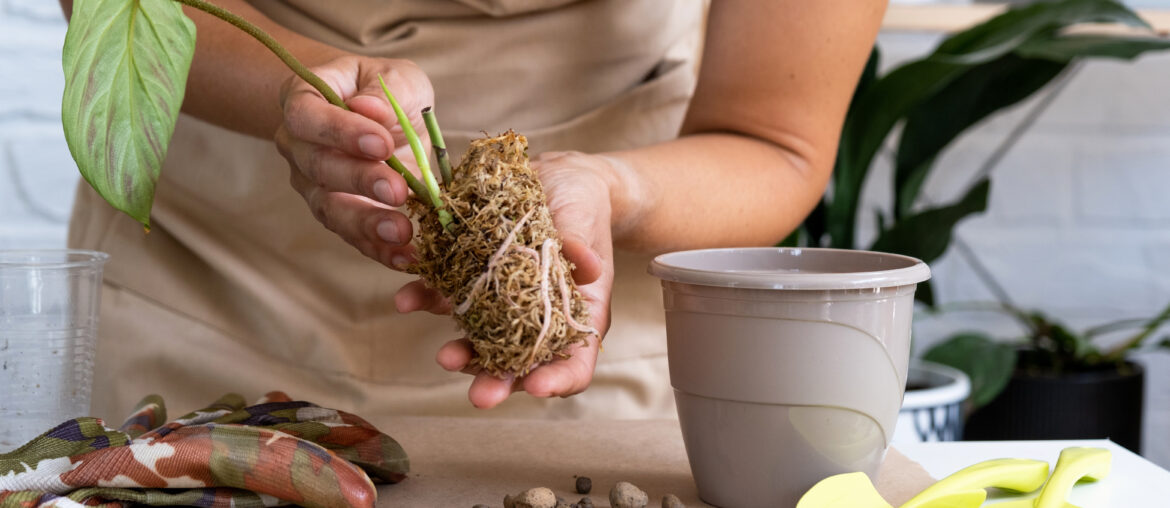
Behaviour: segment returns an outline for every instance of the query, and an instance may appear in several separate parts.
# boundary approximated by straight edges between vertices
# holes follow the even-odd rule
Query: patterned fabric
[[[78,418],[61,424],[14,451],[0,455],[0,508],[66,507],[89,506],[120,508],[138,504],[249,508],[294,504],[310,507],[373,507],[376,499],[375,483],[395,483],[404,479],[409,467],[408,457],[397,442],[357,416],[289,398],[281,392],[271,392],[253,406],[246,407],[243,398],[231,393],[205,408],[164,424],[167,412],[160,396],[147,396],[117,431],[105,427],[101,419]]]

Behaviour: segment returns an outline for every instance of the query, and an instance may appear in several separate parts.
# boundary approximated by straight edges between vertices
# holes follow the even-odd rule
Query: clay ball
[[[542,487],[527,490],[514,498],[512,498],[513,508],[555,508],[557,504],[557,499],[552,490]]]
[[[662,508],[685,508],[685,506],[678,497],[673,494],[668,494],[662,498]]]
[[[627,482],[618,482],[610,491],[609,497],[612,508],[645,508],[648,503],[648,497],[646,493],[634,485]]]
[[[576,492],[580,494],[589,494],[591,490],[592,486],[591,478],[583,476],[579,476],[581,477],[577,477],[575,484]]]

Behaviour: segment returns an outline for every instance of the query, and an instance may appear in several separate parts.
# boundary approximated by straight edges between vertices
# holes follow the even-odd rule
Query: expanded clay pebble
[[[591,478],[585,476],[581,476],[576,478],[575,487],[577,493],[582,494],[589,494],[591,490],[592,486]]]
[[[646,493],[631,483],[625,482],[618,482],[611,490],[609,494],[609,498],[612,508],[645,508],[648,503],[648,497]]]
[[[509,496],[505,496],[504,504],[506,508],[556,508],[557,504],[557,499],[552,490],[544,487],[540,487],[527,490],[515,497]]]
[[[678,497],[672,494],[668,494],[662,498],[662,508],[685,508],[685,506]]]
[[[578,508],[594,508],[593,502],[591,498],[586,496],[581,499],[574,505]]]

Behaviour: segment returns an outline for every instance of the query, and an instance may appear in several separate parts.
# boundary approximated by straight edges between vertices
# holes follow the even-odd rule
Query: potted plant
[[[868,249],[914,256],[930,264],[949,248],[955,226],[964,218],[986,210],[991,182],[990,173],[993,163],[952,202],[939,205],[928,203],[920,193],[940,153],[963,132],[1004,108],[1017,104],[1051,83],[1075,63],[1087,58],[1131,59],[1145,52],[1170,48],[1170,40],[1150,33],[1142,36],[1071,33],[1065,29],[1080,23],[1108,23],[1148,29],[1148,25],[1133,12],[1113,0],[1062,0],[1017,7],[976,26],[945,38],[931,54],[878,75],[879,52],[876,47],[857,87],[842,132],[837,161],[828,193],[804,222],[782,245],[856,249],[862,190],[876,157],[896,130],[893,144],[894,180],[888,208],[873,211],[878,232]],[[951,399],[922,398],[913,385],[908,387],[903,419],[935,417],[935,426],[928,425],[916,436],[921,439],[949,439],[961,436],[963,429],[944,417],[956,412],[963,399],[960,376],[933,375],[928,362],[912,365],[908,378],[934,381],[930,392],[949,393]],[[915,297],[928,306],[934,306],[933,290],[928,282],[919,284]],[[977,402],[988,397],[980,378],[971,380]],[[1011,376],[1012,366],[1003,358],[997,363],[999,376]],[[916,404],[919,399],[930,401],[929,408]]]
[[[983,332],[961,332],[930,348],[923,358],[962,370],[972,378],[972,412],[967,420],[964,438],[975,440],[1108,438],[1136,452],[1140,452],[1144,374],[1141,365],[1129,360],[1131,354],[1140,349],[1154,347],[1170,348],[1170,335],[1155,341],[1156,333],[1170,318],[1170,305],[1150,319],[1127,319],[1095,326],[1078,333],[1037,311],[1025,311],[1005,302],[983,307],[1005,313],[1020,325],[1024,336],[1012,341],[995,340]],[[1138,328],[1127,337],[1110,345],[1101,345],[1101,338],[1128,328]]]
[[[907,62],[878,77],[879,51],[875,48],[858,84],[843,127],[834,171],[825,197],[783,245],[856,249],[862,189],[875,158],[892,133],[899,126],[894,152],[894,182],[888,210],[874,210],[878,233],[867,249],[913,256],[929,263],[940,257],[948,249],[954,228],[962,219],[986,209],[991,181],[987,174],[970,185],[952,202],[941,205],[928,204],[920,192],[939,154],[962,133],[1000,110],[1024,100],[1054,80],[1072,64],[1087,58],[1132,59],[1146,52],[1170,48],[1170,39],[1153,34],[1143,35],[1069,33],[1069,26],[1086,23],[1109,23],[1149,30],[1149,24],[1123,5],[1113,0],[1058,0],[1011,9],[983,23],[945,38],[929,56]],[[915,294],[918,300],[933,306],[933,292],[929,283],[922,283]]]

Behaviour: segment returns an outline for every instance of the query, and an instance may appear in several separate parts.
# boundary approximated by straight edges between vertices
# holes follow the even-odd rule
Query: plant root
[[[537,365],[568,356],[570,348],[598,332],[580,323],[588,322],[588,309],[570,274],[574,266],[563,257],[559,240],[537,175],[528,165],[526,138],[511,131],[498,136],[474,141],[461,162],[452,172],[452,181],[445,184],[443,199],[457,220],[450,232],[445,232],[434,212],[423,202],[413,198],[409,205],[420,226],[416,246],[416,263],[409,268],[456,305],[453,315],[476,351],[470,363],[493,375],[524,375]]]

